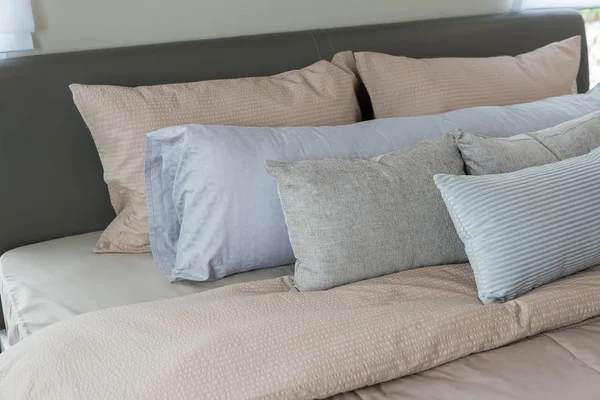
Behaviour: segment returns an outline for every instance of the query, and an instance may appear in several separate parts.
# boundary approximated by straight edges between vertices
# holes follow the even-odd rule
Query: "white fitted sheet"
[[[236,283],[266,279],[293,274],[293,265],[247,272],[213,282],[186,282],[170,283],[150,254],[93,254],[92,249],[102,232],[95,232],[26,246],[5,253],[0,259],[0,294],[9,344],[13,345],[24,338],[52,324],[84,313],[121,305],[165,299],[199,292]]]

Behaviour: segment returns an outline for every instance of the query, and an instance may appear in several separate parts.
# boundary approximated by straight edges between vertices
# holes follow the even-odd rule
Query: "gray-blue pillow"
[[[585,155],[550,164],[497,175],[471,176],[436,175],[435,180],[465,248],[475,276],[480,299],[485,303],[503,302],[514,299],[540,286],[566,276],[600,264],[600,148]]]
[[[147,140],[145,174],[152,253],[170,280],[210,280],[245,271],[291,263],[295,261],[277,192],[276,181],[263,169],[266,159],[286,161],[328,159],[366,159],[413,145],[423,140],[442,137],[446,132],[459,128],[493,136],[507,136],[546,128],[600,109],[600,90],[594,90],[586,94],[564,96],[531,103],[505,107],[482,107],[455,111],[435,116],[383,119],[346,126],[331,127],[267,128],[208,126],[189,126],[168,128],[149,134]]]

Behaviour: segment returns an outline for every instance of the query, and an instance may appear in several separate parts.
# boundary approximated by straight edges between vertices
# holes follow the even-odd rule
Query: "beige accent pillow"
[[[357,78],[351,71],[326,61],[320,61],[308,67],[270,77],[260,77],[129,88],[125,87],[97,85],[93,86],[74,84],[70,86],[77,107],[90,130],[98,150],[104,170],[104,176],[117,217],[102,234],[94,250],[98,253],[122,252],[127,253],[149,252],[150,248],[144,181],[144,155],[146,134],[164,127],[187,124],[201,124],[275,127],[280,126],[314,126],[351,124],[360,120],[361,116],[355,93]]]
[[[359,74],[369,93],[376,118],[402,117],[437,114],[459,109],[480,106],[501,106],[529,102],[551,97],[574,93],[580,64],[581,36],[576,36],[569,39],[551,44],[528,53],[513,57],[508,56],[484,58],[446,58],[418,59],[368,52],[355,53],[356,64]]]

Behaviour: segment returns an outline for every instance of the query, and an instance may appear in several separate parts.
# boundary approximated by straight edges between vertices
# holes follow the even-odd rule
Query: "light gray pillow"
[[[459,131],[453,132],[465,163],[467,173],[471,175],[480,175],[510,172],[534,166],[542,165],[589,153],[593,149],[600,147],[600,112],[595,112],[579,118],[572,120],[550,128],[531,133],[521,134],[506,138],[496,138]]]
[[[462,174],[464,166],[454,140],[450,136],[440,139],[422,142],[409,149],[405,149],[367,160],[335,160],[286,162],[267,161],[266,170],[276,178],[290,238],[296,257],[295,286],[301,291],[323,290],[337,286],[417,267],[461,262],[465,260],[464,249],[433,180],[436,173]]]
[[[435,181],[441,192],[456,228],[464,244],[474,272],[480,299],[485,303],[502,302],[511,300],[540,286],[590,267],[600,264],[600,148],[586,155],[554,163],[504,174],[476,176],[435,175]]]

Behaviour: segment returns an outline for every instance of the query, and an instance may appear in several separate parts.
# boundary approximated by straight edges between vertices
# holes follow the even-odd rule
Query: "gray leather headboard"
[[[125,85],[129,86],[265,75],[306,66],[320,59],[331,59],[334,53],[343,50],[366,50],[416,57],[516,55],[574,35],[585,35],[583,20],[575,10],[554,10],[492,16],[473,17],[244,37],[26,57],[0,61],[0,253],[21,245],[105,228],[114,216],[102,177],[102,168],[92,140],[72,101],[68,85],[72,83]],[[587,51],[583,52],[578,82],[581,93],[588,89]],[[368,98],[362,97],[363,107],[366,116],[370,113]]]

